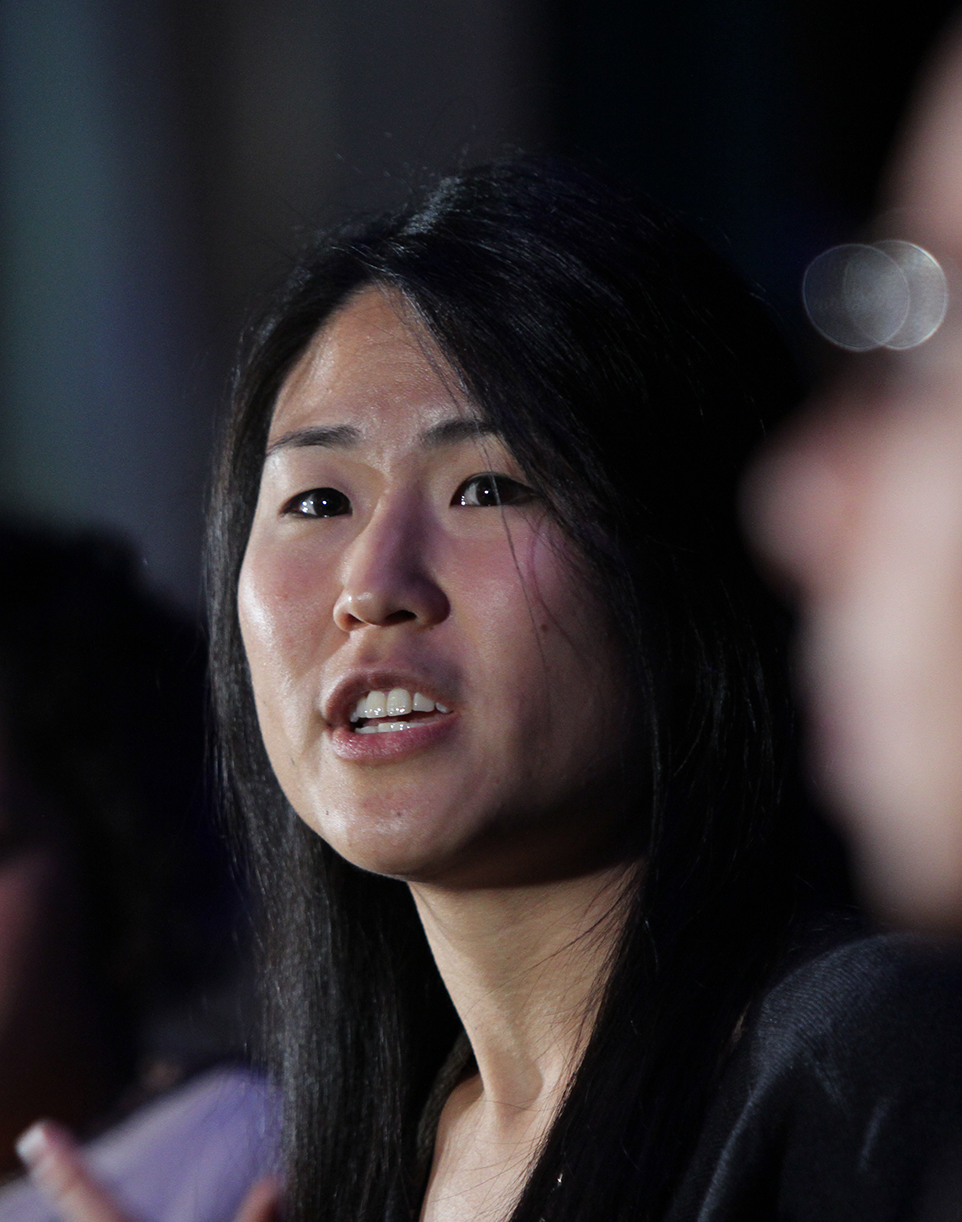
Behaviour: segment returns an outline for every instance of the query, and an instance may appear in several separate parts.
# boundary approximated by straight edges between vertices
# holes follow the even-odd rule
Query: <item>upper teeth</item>
[[[369,692],[359,700],[349,716],[352,723],[363,719],[404,716],[413,711],[428,713],[436,710],[443,713],[451,711],[447,707],[418,692],[412,693],[402,688],[395,688],[387,692],[376,690]]]

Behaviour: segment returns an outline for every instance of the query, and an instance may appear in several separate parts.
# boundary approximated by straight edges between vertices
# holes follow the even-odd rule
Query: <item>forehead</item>
[[[417,434],[451,416],[477,417],[455,375],[411,307],[400,295],[382,287],[367,287],[347,301],[316,334],[280,389],[271,424],[270,443],[293,430],[330,425],[354,427],[364,435],[387,432],[399,435]]]

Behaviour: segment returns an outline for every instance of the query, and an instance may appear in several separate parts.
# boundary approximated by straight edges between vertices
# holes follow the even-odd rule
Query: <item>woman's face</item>
[[[605,607],[574,573],[567,543],[502,442],[481,425],[451,371],[401,299],[377,287],[359,292],[321,329],[282,387],[273,417],[257,505],[239,583],[239,615],[263,738],[279,781],[297,813],[344,857],[364,869],[416,881],[476,887],[545,880],[594,869],[615,855],[623,812],[616,785],[631,700],[618,681],[618,656]]]

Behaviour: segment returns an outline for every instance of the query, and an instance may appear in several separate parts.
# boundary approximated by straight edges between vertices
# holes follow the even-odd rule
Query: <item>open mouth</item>
[[[436,719],[450,713],[449,708],[418,692],[411,692],[406,689],[396,688],[386,691],[372,690],[359,700],[350,714],[350,727],[353,732],[363,734],[404,732],[424,721]]]

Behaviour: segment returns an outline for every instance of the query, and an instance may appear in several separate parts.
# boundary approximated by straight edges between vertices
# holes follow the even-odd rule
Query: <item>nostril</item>
[[[334,605],[334,620],[344,630],[349,631],[360,626],[397,626],[409,623],[431,625],[442,621],[449,612],[449,604],[443,592],[431,582],[419,582],[416,588],[395,591],[374,589],[359,593],[346,589]]]
[[[361,627],[366,625],[389,626],[398,625],[418,619],[418,615],[414,612],[402,609],[384,614],[355,608],[347,612],[345,619],[345,626],[349,628]]]

